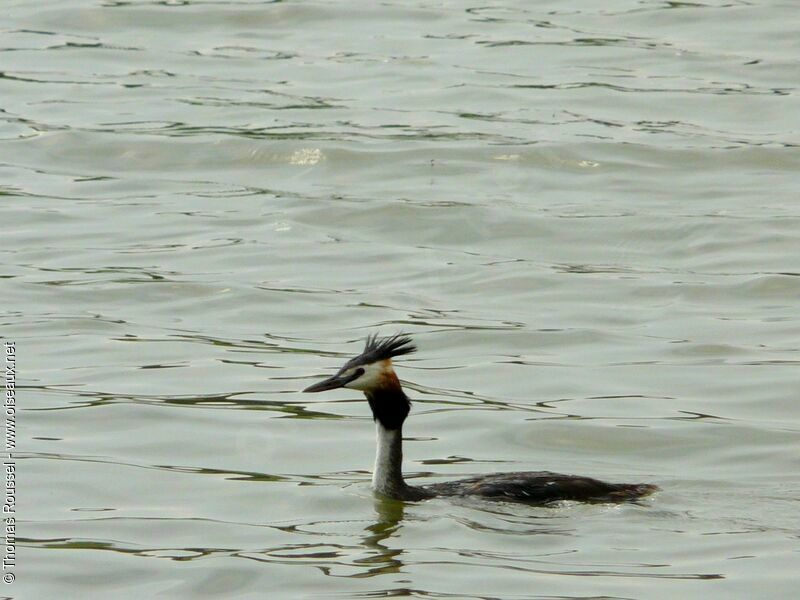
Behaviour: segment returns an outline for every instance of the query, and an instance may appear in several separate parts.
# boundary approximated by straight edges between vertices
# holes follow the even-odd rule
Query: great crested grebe
[[[564,500],[595,502],[615,502],[640,498],[656,491],[658,486],[647,484],[608,483],[593,478],[555,473],[545,471],[497,473],[419,487],[407,485],[402,474],[402,426],[410,411],[410,403],[393,369],[391,358],[417,351],[411,339],[402,333],[381,339],[374,335],[368,337],[363,352],[349,361],[333,376],[306,388],[303,392],[319,392],[343,387],[363,391],[368,401],[377,428],[377,450],[372,485],[374,492],[394,499],[412,501],[441,496],[459,497],[470,496],[488,499],[538,504]]]

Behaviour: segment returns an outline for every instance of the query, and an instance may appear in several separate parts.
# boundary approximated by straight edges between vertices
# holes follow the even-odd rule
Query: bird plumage
[[[410,411],[411,404],[394,371],[391,359],[417,351],[411,339],[403,333],[380,339],[375,335],[368,336],[363,352],[350,360],[333,376],[305,389],[306,392],[316,392],[343,387],[360,390],[366,395],[376,425],[377,435],[377,451],[372,484],[377,493],[397,499],[414,501],[439,496],[460,497],[467,496],[487,499],[539,504],[563,500],[591,502],[616,502],[636,499],[652,493],[659,488],[649,484],[610,483],[589,477],[560,474],[546,471],[536,472],[515,472],[481,475],[460,480],[417,487],[408,485],[402,476],[402,426]]]

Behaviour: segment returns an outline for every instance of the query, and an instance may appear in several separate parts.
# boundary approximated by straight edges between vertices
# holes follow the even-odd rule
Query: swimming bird
[[[405,482],[402,472],[402,427],[410,411],[410,403],[393,368],[392,359],[415,352],[416,348],[409,336],[399,334],[380,339],[375,335],[368,336],[363,352],[345,363],[335,375],[305,388],[303,392],[319,392],[340,388],[356,389],[363,392],[371,409],[377,432],[377,449],[371,487],[378,494],[403,501],[417,501],[439,496],[460,497],[474,497],[531,504],[544,504],[564,500],[595,502],[615,502],[637,499],[652,493],[659,488],[650,484],[609,483],[588,477],[561,474],[546,471],[497,473],[423,486],[411,486]]]

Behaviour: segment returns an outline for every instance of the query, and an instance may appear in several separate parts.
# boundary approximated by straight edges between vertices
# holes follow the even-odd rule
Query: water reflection
[[[397,533],[405,516],[405,502],[381,497],[375,497],[374,508],[379,520],[365,528],[367,535],[362,538],[364,547],[373,550],[373,555],[354,561],[364,566],[365,570],[361,573],[353,576],[363,577],[400,572],[403,566],[402,557],[405,551],[400,547],[390,548],[384,543]]]

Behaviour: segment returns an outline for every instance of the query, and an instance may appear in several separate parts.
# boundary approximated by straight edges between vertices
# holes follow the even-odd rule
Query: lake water
[[[699,2],[555,0],[538,2],[340,2],[5,0],[0,41],[0,175],[2,336],[15,342],[17,359],[16,544],[15,581],[0,591],[15,598],[586,598],[795,598],[800,587],[800,408],[800,240],[797,4],[719,0]],[[368,406],[358,392],[299,393],[361,349],[365,335],[375,331],[411,333],[420,351],[396,363],[415,405],[406,427],[406,472],[418,484],[505,470],[547,470],[658,484],[663,491],[639,504],[538,507],[438,500],[405,504],[373,499],[369,486],[375,436]]]

